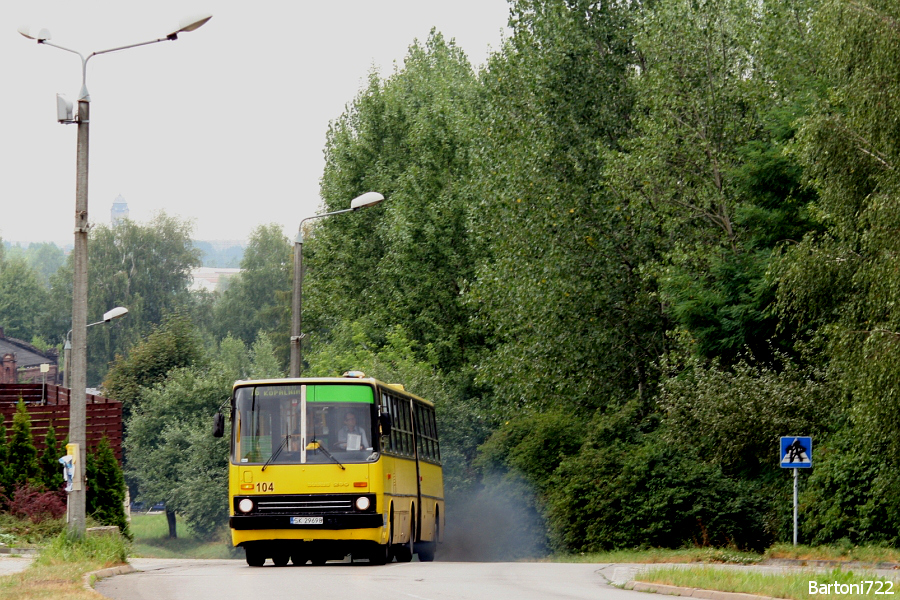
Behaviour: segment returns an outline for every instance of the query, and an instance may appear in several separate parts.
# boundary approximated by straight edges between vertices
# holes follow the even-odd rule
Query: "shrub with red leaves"
[[[66,514],[65,492],[57,491],[48,491],[30,484],[20,484],[15,487],[12,495],[12,499],[9,503],[9,513],[18,518],[28,519],[34,523],[38,523],[50,519],[58,519]]]

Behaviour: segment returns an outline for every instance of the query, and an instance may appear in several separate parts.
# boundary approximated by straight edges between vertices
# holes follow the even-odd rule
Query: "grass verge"
[[[813,547],[800,545],[796,546],[789,544],[776,544],[766,551],[765,557],[775,559],[779,558],[801,560],[832,560],[848,562],[876,563],[887,562],[900,564],[900,550],[881,546],[823,546]]]
[[[776,544],[762,554],[725,548],[646,549],[623,550],[550,556],[547,560],[557,562],[600,563],[700,563],[755,564],[770,559],[790,559],[804,561],[822,560],[871,564],[888,563],[900,564],[900,549],[878,546],[793,546],[789,544]]]
[[[178,558],[223,559],[243,558],[243,550],[233,550],[229,531],[225,531],[214,540],[204,540],[193,536],[180,520],[176,520],[176,539],[168,538],[168,525],[165,514],[149,514],[133,515],[129,526],[134,538],[131,551],[131,556],[145,558]]]
[[[87,573],[105,568],[124,564],[128,554],[128,544],[119,536],[90,536],[79,539],[72,539],[64,532],[43,548],[27,570],[0,578],[0,600],[45,600],[63,598],[70,600],[96,600],[96,594],[83,588],[83,577]]]
[[[668,549],[654,549],[639,550],[622,550],[594,553],[583,553],[571,555],[553,555],[549,560],[553,562],[598,563],[707,563],[752,564],[762,561],[764,556],[759,554],[728,549],[706,548]]]
[[[781,598],[800,600],[821,596],[839,596],[843,599],[874,598],[876,591],[898,593],[898,584],[869,574],[837,569],[827,572],[806,571],[780,574],[762,573],[744,570],[709,567],[682,568],[672,567],[655,567],[639,577],[641,581],[692,588],[744,593]],[[822,585],[831,585],[829,593],[822,594]],[[811,595],[811,582],[815,582],[817,592]],[[836,592],[835,583],[839,586]]]

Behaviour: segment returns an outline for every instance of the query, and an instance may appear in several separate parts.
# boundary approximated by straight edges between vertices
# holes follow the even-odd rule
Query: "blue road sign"
[[[812,468],[812,441],[810,436],[786,436],[780,438],[780,466],[783,468]]]

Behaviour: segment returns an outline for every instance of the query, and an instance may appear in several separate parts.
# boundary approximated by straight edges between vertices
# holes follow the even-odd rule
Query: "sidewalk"
[[[31,564],[33,557],[33,553],[27,556],[23,555],[19,555],[19,552],[12,548],[13,552],[0,552],[0,576],[16,573],[25,570]],[[12,557],[11,553],[17,555]]]

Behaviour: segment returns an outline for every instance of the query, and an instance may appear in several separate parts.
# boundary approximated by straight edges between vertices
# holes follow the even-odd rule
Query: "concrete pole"
[[[79,452],[77,459],[81,476],[81,485],[75,485],[68,497],[69,507],[68,531],[78,538],[85,534],[86,502],[85,482],[86,448],[86,347],[88,280],[88,171],[90,99],[82,97],[78,103],[76,178],[76,199],[73,259],[74,278],[73,283],[71,382],[69,406],[70,413],[69,440],[71,444],[78,444]]]
[[[290,345],[290,365],[289,376],[293,378],[300,377],[302,361],[301,345],[302,335],[302,319],[301,315],[302,305],[302,278],[303,274],[302,255],[302,221],[294,245],[293,268],[292,311],[292,319]]]

